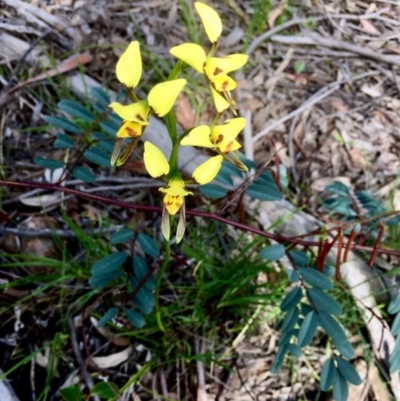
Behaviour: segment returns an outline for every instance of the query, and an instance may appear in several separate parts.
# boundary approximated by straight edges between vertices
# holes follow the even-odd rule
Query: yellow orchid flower
[[[222,112],[227,109],[230,105],[234,105],[229,92],[236,88],[237,83],[230,77],[227,74],[240,68],[247,62],[248,55],[242,54],[233,54],[224,58],[220,58],[207,56],[202,47],[193,43],[186,43],[171,48],[170,53],[177,58],[183,61],[197,71],[203,73],[210,85],[212,91],[214,102],[218,112]]]
[[[142,61],[140,51],[140,45],[138,41],[132,41],[119,59],[116,66],[116,74],[118,80],[129,88],[133,88],[136,87],[141,77],[142,71]]]
[[[158,189],[165,194],[163,200],[164,207],[169,215],[163,212],[162,223],[161,227],[165,238],[169,239],[170,234],[169,221],[168,215],[173,216],[180,210],[180,215],[177,232],[177,243],[182,239],[185,228],[185,206],[184,197],[193,193],[185,189],[185,182],[178,171],[173,172],[173,175],[167,178],[170,172],[170,166],[165,156],[156,146],[151,143],[146,141],[144,144],[144,164],[149,174],[154,178],[161,178],[165,180],[167,185]],[[195,169],[192,176],[192,181],[201,185],[207,184],[214,179],[221,167],[223,157],[219,155],[210,158]]]
[[[150,91],[147,99],[127,105],[123,105],[117,102],[112,102],[109,106],[123,121],[121,126],[117,133],[117,138],[119,138],[115,144],[111,159],[111,165],[115,164],[120,165],[124,163],[129,156],[136,144],[138,140],[143,133],[145,128],[149,123],[149,115],[152,113],[160,117],[164,116],[171,110],[176,99],[187,82],[184,78],[163,82],[154,86]],[[125,138],[136,138],[128,145],[120,157],[120,151]]]
[[[223,26],[220,18],[217,12],[206,4],[199,2],[195,2],[195,7],[202,21],[204,28],[209,39],[212,43],[216,43],[222,32]]]

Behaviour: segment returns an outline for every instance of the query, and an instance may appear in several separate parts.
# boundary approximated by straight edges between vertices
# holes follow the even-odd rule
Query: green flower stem
[[[176,79],[180,74],[182,70],[182,68],[183,62],[180,60],[178,60],[174,67],[171,71],[169,75],[167,80],[170,81]]]
[[[155,306],[156,318],[159,329],[163,332],[165,332],[165,328],[162,322],[161,314],[160,310],[159,299],[161,284],[165,271],[170,259],[171,251],[170,242],[166,240],[165,241],[165,250],[164,259],[161,266],[157,276],[156,286],[155,293]]]
[[[177,160],[178,158],[178,154],[180,143],[180,142],[179,138],[175,138],[175,140],[173,140],[173,148],[171,153],[169,163],[171,173],[172,172],[176,169]]]

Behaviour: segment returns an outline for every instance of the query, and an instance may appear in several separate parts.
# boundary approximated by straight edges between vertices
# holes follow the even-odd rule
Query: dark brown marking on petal
[[[222,91],[224,91],[225,93],[227,86],[228,88],[229,82],[229,81],[225,80],[222,84]]]
[[[223,72],[223,70],[217,67],[216,67],[213,73],[214,76],[216,76]]]
[[[140,121],[145,122],[145,121],[140,114],[137,114],[135,117]]]
[[[230,152],[233,145],[233,141],[229,142],[226,146],[224,151],[226,152]]]
[[[125,127],[125,130],[130,137],[135,137],[139,135],[137,131],[136,131],[130,127]]]
[[[166,207],[169,206],[173,205],[173,202],[169,202],[165,201],[164,203]]]
[[[215,144],[218,144],[222,142],[224,138],[222,134],[219,134],[219,135],[216,141],[215,140]]]

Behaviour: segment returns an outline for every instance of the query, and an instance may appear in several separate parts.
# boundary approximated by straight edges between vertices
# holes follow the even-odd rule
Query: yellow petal
[[[199,2],[195,2],[195,7],[202,21],[204,28],[209,39],[212,43],[216,43],[221,34],[223,26],[220,18],[216,11],[207,5],[203,3]]]
[[[221,113],[225,110],[229,108],[229,102],[219,93],[211,86],[210,86],[214,103],[216,108],[219,113]]]
[[[164,202],[165,207],[170,215],[175,215],[179,210],[182,206],[184,202],[184,197],[179,195],[175,196],[174,195],[166,194],[163,199],[163,204]]]
[[[148,125],[148,117],[150,109],[147,100],[142,101],[127,105],[123,105],[117,102],[112,102],[109,106],[116,114],[124,120],[136,122],[142,125]]]
[[[206,125],[201,125],[191,130],[189,134],[182,139],[181,145],[186,146],[199,146],[209,148],[215,147],[210,140],[210,127]]]
[[[211,81],[217,76],[222,73],[226,74],[232,71],[234,71],[242,67],[247,61],[249,55],[241,54],[233,54],[223,58],[219,58],[213,57],[207,59],[204,67],[204,71]]]
[[[116,74],[119,81],[124,84],[129,88],[136,87],[140,79],[142,72],[142,63],[140,51],[140,46],[138,41],[132,41],[128,47],[119,59],[116,66]]]
[[[196,44],[190,43],[187,43],[180,45],[170,48],[170,54],[183,61],[200,73],[204,73],[203,72],[204,65],[206,61],[206,56],[205,52],[202,47]]]
[[[212,143],[219,148],[220,151],[224,153],[233,151],[238,149],[242,146],[235,140],[239,133],[244,127],[246,123],[246,118],[238,117],[225,121],[225,123],[221,125],[216,125],[211,128],[211,133],[210,138]]]
[[[189,191],[186,190],[184,186],[185,185],[182,179],[171,179],[166,187],[159,188],[159,191],[168,194],[172,196],[181,196],[192,195],[193,193]]]
[[[219,76],[214,79],[213,79],[211,83],[218,92],[223,92],[230,91],[234,90],[237,86],[237,84],[232,78],[225,74],[220,74]]]
[[[166,158],[162,152],[154,145],[147,141],[144,144],[144,163],[147,171],[152,178],[157,178],[169,174],[169,164]]]
[[[195,169],[192,176],[195,181],[201,185],[207,184],[213,180],[217,174],[220,169],[223,158],[221,155],[219,155],[210,158]]]
[[[131,137],[135,138],[141,136],[143,131],[143,125],[140,124],[136,122],[128,121],[124,121],[121,126],[116,135],[119,138],[127,138]]]
[[[185,85],[187,81],[184,79],[177,79],[175,80],[168,81],[155,85],[150,91],[148,96],[148,100],[149,104],[154,111],[157,116],[162,117],[166,115],[172,108],[175,101],[181,91]]]

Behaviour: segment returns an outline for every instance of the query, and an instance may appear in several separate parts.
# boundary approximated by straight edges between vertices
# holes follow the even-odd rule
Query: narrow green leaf
[[[264,248],[260,251],[260,257],[264,259],[269,261],[273,261],[278,260],[285,256],[285,248],[283,245],[279,244],[274,244]]]
[[[285,344],[281,346],[279,346],[278,351],[275,357],[273,364],[271,368],[271,373],[275,374],[278,373],[282,366],[284,361],[284,358],[286,354],[288,351],[288,345],[290,344]]]
[[[286,272],[288,276],[289,281],[292,283],[299,282],[300,279],[298,274],[296,270],[292,269],[286,269]]]
[[[285,296],[280,306],[281,311],[288,311],[293,308],[297,306],[297,305],[300,301],[302,297],[302,292],[301,288],[297,287],[293,289]]]
[[[296,330],[289,330],[291,331],[287,331],[283,333],[282,333],[278,341],[278,344],[281,345],[285,344],[286,343],[290,343],[291,338],[296,334]]]
[[[75,178],[76,178],[81,180],[87,183],[93,183],[95,180],[95,176],[88,168],[81,166],[77,166],[73,169],[72,174]]]
[[[115,245],[115,244],[119,244],[124,243],[130,241],[133,237],[134,233],[133,230],[129,229],[122,229],[111,235],[110,242]]]
[[[116,134],[119,128],[120,128],[120,124],[117,124],[111,121],[105,121],[101,123],[100,122],[100,127],[108,134],[113,137],[116,137]]]
[[[398,358],[393,358],[395,359],[390,362],[390,373],[394,373],[400,369],[400,353],[398,352],[396,353],[397,357]]]
[[[400,310],[400,293],[398,294],[397,294],[395,298],[391,301],[388,307],[388,313],[393,314],[395,314],[399,312]]]
[[[150,269],[149,268],[146,262],[139,256],[135,255],[133,259],[133,265],[134,271],[136,276],[139,281],[143,279],[148,273]],[[147,289],[152,290],[156,289],[155,288],[156,283],[153,275],[151,275],[146,281],[144,285]]]
[[[137,328],[141,328],[144,326],[145,322],[145,321],[142,315],[134,310],[125,308],[124,310],[127,317],[130,322],[133,326]]]
[[[277,201],[282,199],[282,195],[274,183],[269,183],[265,181],[261,184],[255,183],[249,186],[246,191],[246,194],[255,199],[266,201]]]
[[[75,146],[74,142],[66,135],[61,133],[58,133],[56,137],[56,139],[53,144],[53,146],[58,148],[65,149],[73,149]]]
[[[73,117],[89,122],[94,121],[94,117],[92,113],[84,107],[84,106],[77,102],[72,100],[62,99],[58,104],[58,108],[62,111],[68,114]]]
[[[97,396],[100,398],[108,399],[112,398],[114,399],[119,395],[118,388],[116,384],[112,382],[102,382],[98,383],[92,388],[91,393],[92,396]]]
[[[154,257],[158,257],[160,253],[159,247],[156,241],[151,237],[146,234],[142,233],[140,233],[137,239],[141,247],[145,253],[149,255]]]
[[[338,181],[336,181],[331,184],[330,184],[325,187],[325,191],[333,193],[337,195],[344,196],[349,196],[350,194],[349,188],[345,185]]]
[[[117,315],[119,308],[115,307],[114,308],[110,308],[99,320],[97,326],[99,328],[103,326],[109,322]]]
[[[342,309],[338,303],[328,294],[321,290],[316,288],[311,288],[306,290],[307,296],[311,299],[310,303],[314,304],[317,309],[324,311],[330,314],[336,315],[340,315],[342,313]]]
[[[334,381],[337,373],[336,371],[336,367],[334,362],[334,358],[330,357],[325,362],[321,371],[320,378],[320,387],[322,391],[328,391],[333,384]]]
[[[88,282],[90,286],[95,287],[103,287],[107,285],[115,279],[124,276],[123,272],[119,270],[117,270],[110,273],[104,275],[98,276],[91,276]]]
[[[40,156],[36,156],[38,157],[34,157],[34,162],[40,167],[46,168],[52,170],[53,170],[64,167],[64,162],[53,159],[47,159]]]
[[[343,329],[337,321],[332,316],[322,310],[317,312],[319,323],[321,327],[326,333],[333,341],[335,345],[347,342],[347,338],[345,333]]]
[[[309,344],[314,336],[317,329],[319,323],[317,314],[313,311],[311,311],[311,312],[307,314],[302,324],[301,325],[298,337],[297,342],[300,347],[304,347]]]
[[[53,126],[75,134],[80,134],[83,132],[81,128],[77,125],[73,123],[62,117],[54,116],[44,116],[43,119],[49,124]]]
[[[296,307],[289,311],[286,315],[282,323],[281,331],[283,333],[293,328],[297,322],[299,317],[299,309]]]
[[[85,151],[84,154],[85,158],[94,163],[101,166],[106,167],[111,167],[111,154],[107,153],[102,150],[98,148],[91,147],[91,148]]]
[[[348,385],[346,380],[341,374],[338,370],[333,383],[333,394],[335,401],[347,401],[348,397]]]
[[[394,336],[398,336],[396,335],[400,334],[400,313],[398,313],[392,324],[391,331],[391,332]]]
[[[155,301],[154,294],[148,289],[144,287],[142,287],[137,293],[134,299],[134,302],[142,312],[146,314],[150,313],[153,309],[155,305]],[[132,291],[136,289],[139,284],[139,280],[135,277],[132,277],[130,280]]]
[[[337,349],[340,353],[343,356],[349,359],[353,359],[355,356],[355,352],[354,348],[350,343],[349,341],[345,341],[343,342],[334,342],[335,345]]]
[[[330,277],[334,276],[336,272],[336,267],[332,265],[326,264],[324,264],[322,273],[327,276]]]
[[[343,377],[350,383],[356,386],[361,385],[362,381],[358,373],[351,363],[339,356],[336,359],[338,369]]]
[[[90,94],[99,102],[105,106],[108,106],[110,103],[111,102],[109,97],[107,93],[100,87],[94,87],[90,89]]]
[[[201,185],[199,188],[201,193],[206,196],[212,199],[216,199],[223,198],[226,196],[227,192],[221,185],[215,184],[208,184],[204,185]]]
[[[307,268],[298,268],[298,270],[300,274],[304,280],[305,281],[312,286],[318,288],[322,290],[329,290],[333,288],[332,282],[331,281],[327,276],[313,268]]]
[[[310,257],[305,253],[301,251],[295,250],[291,250],[289,251],[289,255],[293,260],[294,262],[297,267],[304,267],[309,265],[310,263]]]
[[[95,263],[91,269],[92,276],[99,276],[104,275],[110,273],[115,270],[122,266],[126,260],[129,255],[125,252],[117,252],[109,255],[99,260]]]
[[[298,358],[302,356],[302,351],[300,347],[298,345],[294,344],[288,344],[288,352],[289,352],[296,358]]]

